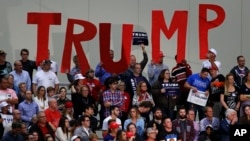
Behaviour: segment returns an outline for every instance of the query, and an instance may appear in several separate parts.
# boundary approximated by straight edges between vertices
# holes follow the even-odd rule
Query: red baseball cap
[[[121,126],[119,124],[115,122],[111,122],[109,125],[109,128],[112,129],[119,128]]]
[[[73,103],[71,101],[67,101],[65,104],[65,108],[72,108],[73,107]]]
[[[165,57],[165,56],[161,50],[159,53],[159,57]]]

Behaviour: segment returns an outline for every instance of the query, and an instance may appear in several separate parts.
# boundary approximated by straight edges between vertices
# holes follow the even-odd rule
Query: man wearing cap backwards
[[[214,48],[210,48],[212,49],[209,49],[209,51],[206,56],[207,58],[207,60],[203,61],[202,66],[202,68],[206,68],[210,69],[211,68],[216,68],[219,72],[220,70],[221,62],[217,60],[216,61],[217,52]]]
[[[36,72],[36,73],[33,80],[33,92],[36,92],[37,87],[42,86],[44,86],[47,90],[47,86],[48,87],[50,86],[55,88],[55,92],[57,92],[59,87],[59,82],[58,78],[54,72],[50,71],[50,67],[52,62],[49,60],[44,60],[42,63],[42,70]]]
[[[50,71],[54,72],[57,76],[58,69],[58,65],[57,62],[54,61],[50,59],[50,51],[48,48],[48,59],[46,59],[51,61]],[[43,68],[43,64],[40,65],[42,66],[38,66],[37,70],[38,68],[38,71],[42,69]]]
[[[163,69],[169,69],[169,67],[165,64],[163,64],[163,58],[165,57],[162,51],[160,51],[159,54],[159,62],[154,62],[153,59],[149,65],[148,63],[148,70],[147,72],[150,85],[152,86],[155,81],[157,80],[160,73]]]
[[[12,71],[12,67],[11,63],[6,61],[6,57],[7,53],[5,51],[1,50],[0,51],[0,75],[3,76],[11,72]]]

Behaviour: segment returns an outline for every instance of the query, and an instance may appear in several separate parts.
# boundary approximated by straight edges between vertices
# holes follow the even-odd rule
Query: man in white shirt
[[[121,120],[118,118],[120,111],[118,106],[111,106],[110,109],[110,116],[106,117],[103,122],[102,129],[102,133],[103,137],[108,134],[109,125],[108,124],[109,120],[113,119],[114,121],[115,119],[116,123],[120,124],[118,125],[122,125],[121,124]],[[122,129],[122,127],[120,126],[120,129]]]
[[[207,54],[207,58],[208,58],[207,60],[203,61],[202,66],[202,68],[209,68],[207,69],[216,68],[219,72],[220,70],[221,62],[217,60],[216,61],[217,51],[213,48],[211,48]]]
[[[32,83],[33,83],[33,92],[36,92],[37,87],[42,86],[43,86],[47,89],[50,86],[55,88],[55,92],[57,92],[59,87],[59,81],[57,76],[54,72],[50,71],[51,63],[53,63],[49,60],[44,60],[42,63],[42,70],[36,72],[35,76]]]
[[[58,66],[57,62],[54,61],[50,59],[50,50],[48,50],[48,60],[52,61],[51,62],[50,70],[53,72],[57,75],[58,70]],[[42,69],[42,66],[38,66],[38,71]]]

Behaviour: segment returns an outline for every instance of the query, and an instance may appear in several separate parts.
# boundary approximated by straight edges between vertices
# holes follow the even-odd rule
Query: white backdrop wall
[[[51,59],[57,62],[61,67],[61,63],[65,39],[66,28],[68,19],[79,19],[92,22],[97,28],[97,33],[94,39],[86,42],[82,42],[87,57],[92,68],[95,68],[100,59],[99,46],[99,23],[112,23],[112,28],[111,45],[115,52],[115,59],[120,60],[121,36],[121,25],[125,23],[129,23],[134,25],[134,31],[143,31],[148,32],[149,44],[146,48],[150,63],[152,50],[151,46],[152,10],[162,10],[164,13],[164,17],[167,25],[169,26],[175,11],[188,11],[188,18],[186,46],[186,58],[190,64],[194,72],[199,72],[201,68],[201,62],[204,61],[199,59],[199,12],[199,4],[215,4],[221,6],[225,10],[226,16],[224,22],[219,26],[209,31],[208,39],[210,48],[212,47],[216,49],[218,53],[217,59],[222,62],[222,68],[221,73],[226,74],[236,63],[236,57],[243,54],[246,58],[246,65],[249,66],[250,58],[248,54],[250,51],[250,27],[250,7],[250,0],[244,0],[165,0],[161,1],[143,0],[65,0],[0,0],[0,49],[5,50],[8,54],[6,59],[12,63],[20,57],[19,53],[22,48],[26,48],[30,50],[30,59],[35,60],[37,43],[37,26],[32,24],[27,24],[27,12],[54,12],[62,14],[62,18],[61,25],[50,26],[49,45],[51,52]],[[175,62],[174,57],[177,50],[177,31],[171,39],[167,39],[163,33],[161,33],[161,49],[165,55],[164,62],[171,68],[175,66]],[[140,47],[136,46],[132,46],[132,50],[131,54],[136,54],[138,62],[142,59],[142,55]],[[67,82],[65,74],[59,73],[59,78],[60,82]],[[212,11],[208,11],[208,19],[214,19],[217,15]],[[79,33],[85,29],[76,26],[74,32]],[[144,75],[146,76],[147,67],[144,71]],[[76,55],[74,51],[72,55]]]

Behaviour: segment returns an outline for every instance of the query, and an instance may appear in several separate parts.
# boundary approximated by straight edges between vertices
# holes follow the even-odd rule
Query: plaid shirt
[[[122,107],[123,103],[123,99],[124,99],[122,94],[121,91],[117,90],[113,93],[109,90],[111,89],[104,91],[103,96],[103,103],[110,102],[111,102],[111,105],[114,106],[118,106],[120,109],[120,110],[121,111],[121,105]],[[104,114],[105,118],[106,117],[110,115],[110,109],[109,107],[105,107]],[[120,112],[120,114],[122,113]]]

